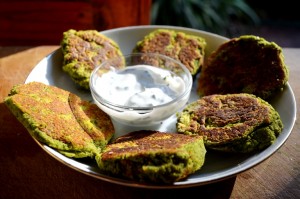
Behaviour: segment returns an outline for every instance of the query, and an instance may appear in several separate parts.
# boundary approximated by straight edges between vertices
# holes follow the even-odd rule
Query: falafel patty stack
[[[264,149],[273,143],[281,132],[283,128],[283,124],[277,111],[267,102],[262,99],[251,94],[229,94],[225,95],[211,95],[203,97],[198,100],[191,103],[178,115],[177,127],[178,133],[191,134],[197,134],[203,136],[204,142],[207,149],[229,152],[237,152],[244,153],[258,151]]]
[[[201,37],[180,32],[172,30],[164,29],[157,29],[145,36],[142,40],[138,42],[133,50],[134,53],[140,52],[141,53],[157,53],[165,55],[177,60],[184,64],[193,76],[195,76],[202,66],[204,61],[206,43],[205,39]]]
[[[93,157],[101,151],[111,139],[115,132],[113,124],[108,115],[98,108],[95,104],[82,100],[76,95],[57,87],[48,85],[38,82],[32,82],[22,85],[17,85],[12,88],[9,96],[5,98],[5,103],[10,110],[34,138],[43,143],[55,149],[62,154],[67,156],[76,158]]]
[[[63,38],[61,44],[63,55],[63,69],[73,80],[76,84],[85,89],[89,89],[89,80],[91,73],[95,67],[99,65],[104,61],[111,58],[122,56],[120,48],[116,42],[95,30],[82,30],[78,31],[71,29],[63,33]],[[117,65],[124,66],[124,60],[120,59],[120,62],[115,64]]]
[[[263,38],[252,35],[243,35],[238,38],[234,38],[223,44],[209,56],[202,69],[198,81],[198,86],[197,90],[200,96],[215,94],[242,93],[248,93],[253,94],[264,99],[268,99],[286,86],[288,79],[288,69],[284,61],[282,50],[276,43],[267,41]]]

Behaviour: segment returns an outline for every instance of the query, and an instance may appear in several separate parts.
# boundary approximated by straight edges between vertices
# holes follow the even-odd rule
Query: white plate
[[[260,163],[269,157],[282,146],[290,134],[296,119],[296,104],[293,92],[289,84],[288,84],[282,93],[279,94],[270,102],[279,113],[282,119],[284,126],[283,131],[277,139],[275,143],[263,151],[252,154],[221,154],[209,151],[206,156],[206,160],[204,166],[198,171],[185,180],[169,185],[164,185],[146,184],[108,176],[100,172],[95,161],[84,159],[74,159],[63,156],[55,150],[37,141],[36,142],[47,152],[52,156],[66,165],[76,170],[99,179],[118,184],[135,187],[154,188],[172,188],[187,187],[206,184],[214,182],[234,176]],[[137,41],[141,40],[148,33],[158,28],[166,28],[200,36],[205,38],[207,42],[206,55],[208,55],[220,45],[229,39],[217,35],[202,31],[186,28],[170,26],[135,26],[131,27],[114,29],[101,32],[119,44],[123,54],[130,54]],[[36,81],[42,82],[49,85],[53,85],[77,94],[84,99],[91,100],[90,92],[84,92],[78,89],[71,79],[62,70],[62,54],[59,48],[39,62],[29,75],[25,83]],[[157,130],[176,132],[175,123],[176,120],[175,115],[160,125]],[[135,129],[127,128],[124,132],[124,127],[116,124],[116,135],[118,136],[122,134]],[[192,101],[198,98],[194,89],[190,101]]]

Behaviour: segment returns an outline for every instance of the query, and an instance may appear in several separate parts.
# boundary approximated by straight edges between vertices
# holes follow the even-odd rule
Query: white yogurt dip
[[[105,112],[111,116],[113,120],[123,123],[127,125],[140,126],[155,125],[163,120],[167,119],[186,104],[189,98],[191,88],[191,84],[187,85],[186,84],[182,77],[164,69],[146,65],[135,65],[134,67],[128,66],[121,70],[116,70],[113,68],[109,71],[93,79],[92,83],[94,90],[100,97],[107,102],[100,101],[92,91],[92,95],[97,105]],[[179,100],[172,100],[181,95],[183,95]]]
[[[166,70],[159,68],[153,67],[146,65],[138,65],[134,67],[126,67],[125,69],[118,71],[112,70],[104,74],[96,80],[95,88],[99,94],[101,92],[101,97],[106,100],[113,104],[126,106],[139,107],[144,107],[155,106],[169,102],[176,97],[184,92],[185,88],[185,84],[181,77]]]

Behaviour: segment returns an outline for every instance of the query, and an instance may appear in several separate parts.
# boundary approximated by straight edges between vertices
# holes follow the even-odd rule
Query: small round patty
[[[117,138],[113,143],[107,145],[107,147],[95,158],[100,169],[106,173],[115,176],[120,176],[125,178],[142,182],[161,183],[172,183],[184,179],[201,168],[204,164],[206,151],[202,137],[197,135],[186,135],[175,133],[171,133],[147,130],[142,130],[138,131],[135,131]]]
[[[138,42],[133,50],[134,53],[138,52],[143,53],[157,53],[165,55],[170,57],[179,61],[186,66],[193,76],[199,71],[203,64],[205,51],[206,43],[205,39],[201,37],[171,30],[167,29],[157,29],[145,36],[142,40]]]
[[[251,94],[241,94],[211,95],[203,97],[198,100],[191,103],[178,115],[177,126],[178,133],[191,134],[197,134],[203,136],[205,145],[208,148],[221,151],[232,152],[239,152],[243,153],[261,150],[272,144],[283,129],[283,124],[277,111],[267,102]]]
[[[284,62],[284,57],[281,49],[275,42],[269,42],[262,38],[251,35],[245,35],[238,38],[234,38],[223,44],[209,56],[201,71],[198,81],[198,86],[197,90],[200,96],[215,94],[244,93],[248,93],[253,94],[264,99],[268,99],[276,93],[284,88],[288,80],[288,69]]]
[[[71,29],[63,33],[63,38],[61,42],[61,46],[63,54],[63,69],[73,80],[76,84],[85,89],[89,89],[89,79],[92,72],[95,67],[99,65],[104,61],[111,58],[122,56],[122,53],[118,44],[111,39],[103,35],[95,30],[80,30],[78,31]],[[124,60],[120,59],[120,63],[117,65],[124,66]]]

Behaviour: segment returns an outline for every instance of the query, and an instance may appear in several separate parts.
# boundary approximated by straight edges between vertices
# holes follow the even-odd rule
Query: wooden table
[[[133,188],[114,184],[91,177],[74,170],[56,160],[50,156],[36,144],[24,127],[18,122],[3,103],[3,98],[7,96],[11,88],[15,84],[24,83],[27,76],[37,63],[45,56],[58,48],[58,46],[40,46],[36,47],[0,47],[0,95],[1,99],[0,108],[0,199],[13,198],[98,198],[181,198],[188,195],[199,196],[205,196],[208,198],[300,198],[300,123],[297,121],[290,136],[283,146],[272,156],[260,164],[251,169],[232,178],[215,183],[201,186],[185,188],[164,190],[162,189],[154,190],[139,188]],[[298,105],[300,102],[300,69],[299,65],[300,61],[300,49],[287,48],[283,50],[286,62],[290,69],[290,77],[289,82],[294,92]],[[299,117],[299,107],[296,115]]]

